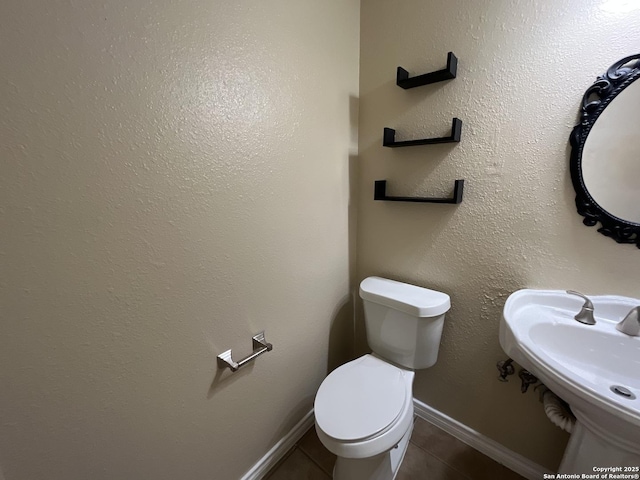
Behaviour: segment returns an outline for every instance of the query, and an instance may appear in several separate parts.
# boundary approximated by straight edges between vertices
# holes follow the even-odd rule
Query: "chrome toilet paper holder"
[[[259,356],[273,349],[273,347],[271,343],[266,342],[264,330],[252,337],[253,352],[236,363],[232,358],[232,350],[230,349],[222,353],[217,356],[218,362],[218,366],[223,369],[228,367],[233,372],[235,372],[248,363],[254,360]]]

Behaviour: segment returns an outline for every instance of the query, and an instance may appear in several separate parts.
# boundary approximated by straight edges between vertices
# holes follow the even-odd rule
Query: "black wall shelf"
[[[456,78],[458,58],[452,52],[448,52],[447,61],[447,66],[445,69],[420,75],[415,77],[409,78],[409,72],[399,66],[397,69],[397,85],[404,89],[408,89],[451,79]]]
[[[383,146],[393,148],[400,147],[435,144],[459,142],[461,137],[462,121],[457,118],[453,118],[452,125],[451,135],[446,137],[423,139],[402,141],[396,142],[395,139],[395,130],[390,128],[384,127]]]
[[[458,204],[462,202],[464,184],[464,179],[455,180],[453,196],[449,198],[401,197],[395,196],[386,196],[386,180],[381,180],[375,181],[374,190],[374,200],[410,202],[433,203],[454,204]]]

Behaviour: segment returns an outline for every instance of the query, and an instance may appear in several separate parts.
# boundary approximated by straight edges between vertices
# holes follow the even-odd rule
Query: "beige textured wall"
[[[0,464],[7,480],[134,479],[231,479],[240,477],[310,409],[316,388],[348,347],[349,287],[350,158],[356,153],[359,23],[359,3],[355,0],[304,1],[288,0],[213,2],[201,0],[152,0],[91,2],[3,0],[0,5]],[[217,373],[216,354],[231,347],[237,357],[249,353],[251,336],[264,328],[275,349],[235,376]]]
[[[498,343],[498,327],[504,302],[511,292],[524,287],[577,289],[587,293],[615,293],[640,297],[636,275],[640,267],[640,252],[633,246],[618,244],[583,225],[575,209],[568,168],[569,134],[576,121],[582,94],[609,65],[624,56],[636,53],[640,44],[640,10],[616,11],[616,6],[637,3],[602,0],[509,1],[409,0],[401,2],[363,0],[361,15],[360,112],[359,132],[360,188],[358,219],[358,280],[373,273],[449,292],[453,307],[446,320],[439,360],[435,367],[418,373],[414,387],[415,397],[535,461],[554,469],[559,461],[567,437],[547,421],[535,394],[520,395],[516,379],[507,384],[497,382],[496,361],[505,358]],[[458,177],[466,180],[464,201],[460,206],[377,202],[373,200],[373,180],[387,179],[390,195],[448,195]],[[458,77],[452,81],[405,91],[395,86],[395,70],[399,64],[415,75],[443,68],[450,49],[460,58]],[[381,147],[383,127],[395,127],[398,140],[446,135],[454,115],[464,121],[461,144],[392,149]]]

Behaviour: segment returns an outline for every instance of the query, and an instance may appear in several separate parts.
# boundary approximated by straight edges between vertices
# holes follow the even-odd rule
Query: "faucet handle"
[[[594,309],[594,307],[590,299],[585,295],[579,292],[571,290],[566,290],[566,293],[569,294],[578,296],[585,300],[585,303],[583,307],[584,308],[592,310]]]
[[[616,327],[621,332],[631,336],[640,336],[640,306],[634,308],[626,315],[624,319],[617,324]]]
[[[584,324],[590,325],[594,325],[596,322],[593,315],[594,307],[592,301],[585,295],[579,292],[571,290],[566,290],[566,293],[569,294],[578,296],[585,300],[585,302],[580,312],[575,315],[574,319]]]

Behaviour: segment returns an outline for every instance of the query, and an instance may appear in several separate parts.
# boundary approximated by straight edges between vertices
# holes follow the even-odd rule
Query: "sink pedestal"
[[[617,435],[615,431],[604,431],[598,426],[589,421],[574,411],[577,419],[559,468],[559,473],[576,474],[586,474],[603,473],[594,468],[613,467],[640,467],[640,445]],[[628,470],[627,473],[639,473],[638,470]],[[625,473],[623,469],[616,473]]]

